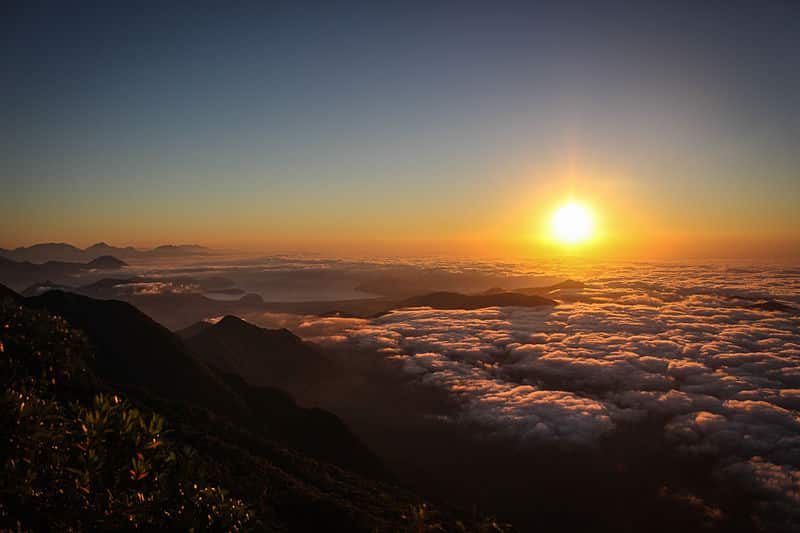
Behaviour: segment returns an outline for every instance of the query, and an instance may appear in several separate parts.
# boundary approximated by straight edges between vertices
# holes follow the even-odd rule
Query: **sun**
[[[571,201],[557,209],[553,215],[551,223],[551,228],[552,236],[555,240],[564,244],[576,244],[584,242],[588,240],[593,236],[594,230],[594,224],[592,215],[589,209],[579,203]]]

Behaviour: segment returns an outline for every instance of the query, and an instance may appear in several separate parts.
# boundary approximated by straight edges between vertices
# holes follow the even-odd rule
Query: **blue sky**
[[[8,8],[2,24],[3,82],[0,86],[0,204],[5,222],[0,230],[0,247],[45,240],[68,240],[84,245],[100,239],[133,244],[191,240],[216,245],[312,248],[389,242],[415,250],[415,243],[443,249],[465,243],[519,251],[537,223],[564,195],[578,195],[602,213],[610,234],[632,254],[644,237],[624,229],[637,225],[690,253],[693,242],[725,248],[734,240],[784,248],[798,243],[800,104],[800,17],[793,3],[592,3],[496,3],[442,2],[387,4],[279,3],[138,3],[125,6],[28,2]],[[741,250],[762,254],[762,246]]]

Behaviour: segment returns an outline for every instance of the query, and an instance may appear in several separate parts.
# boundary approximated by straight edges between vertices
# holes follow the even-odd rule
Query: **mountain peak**
[[[113,256],[109,255],[105,255],[96,258],[89,262],[87,266],[94,269],[103,269],[108,270],[115,269],[119,269],[123,267],[128,266],[128,264],[121,260],[120,260]]]
[[[19,303],[23,298],[17,293],[4,285],[0,284],[0,302],[6,300],[10,300],[15,303]]]
[[[234,315],[226,315],[216,323],[217,326],[232,327],[258,327]]]

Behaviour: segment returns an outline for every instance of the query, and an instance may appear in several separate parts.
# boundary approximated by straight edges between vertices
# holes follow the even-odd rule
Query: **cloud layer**
[[[796,313],[768,311],[750,307],[761,299],[774,298],[793,306],[800,303],[797,271],[789,269],[728,269],[680,266],[666,267],[643,266],[616,270],[590,280],[586,290],[561,294],[562,304],[554,309],[490,308],[471,311],[455,311],[420,308],[400,310],[373,320],[306,318],[294,325],[297,333],[320,342],[373,350],[415,383],[444,390],[461,405],[452,421],[479,425],[485,433],[514,438],[530,444],[561,442],[590,446],[625,424],[656,420],[663,421],[663,434],[679,453],[713,458],[717,463],[716,474],[720,480],[736,480],[757,496],[768,498],[769,503],[794,514],[800,491],[800,320]]]

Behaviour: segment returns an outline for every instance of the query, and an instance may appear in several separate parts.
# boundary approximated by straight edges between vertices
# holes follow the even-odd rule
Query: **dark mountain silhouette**
[[[48,261],[58,261],[79,262],[84,260],[84,251],[72,245],[65,243],[54,243],[41,243],[26,247],[20,247],[13,249],[3,251],[3,255],[8,258],[18,261],[28,261],[36,263],[42,263]]]
[[[128,266],[128,264],[110,255],[103,255],[90,261],[86,266],[92,269],[111,270],[121,269],[122,268]]]
[[[568,279],[564,281],[550,286],[549,287],[550,290],[561,289],[581,289],[585,288],[585,283],[580,281]]]
[[[329,364],[317,351],[286,330],[263,330],[231,316],[219,323],[218,336],[206,338],[206,342],[226,351],[225,355],[217,356],[204,346],[202,356],[217,363],[214,370],[196,357],[180,338],[127,303],[113,300],[96,300],[85,296],[52,290],[42,295],[25,299],[24,304],[30,308],[43,309],[63,317],[74,327],[86,333],[96,355],[92,368],[99,376],[118,387],[134,391],[144,390],[163,398],[203,408],[278,441],[285,441],[310,453],[325,452],[324,460],[368,475],[385,476],[387,472],[374,455],[360,444],[362,453],[353,455],[354,437],[335,415],[299,408],[293,402],[290,408],[282,398],[271,411],[268,400],[276,395],[258,390],[250,391],[237,381],[221,377],[220,371],[250,376],[239,370],[264,370],[257,360],[251,362],[243,358],[252,354],[246,350],[260,348],[259,357],[274,356],[266,366],[274,370],[274,378],[264,374],[252,374],[263,379],[250,380],[253,385],[293,381],[295,375],[318,376]],[[309,443],[307,451],[299,437],[313,434],[325,442],[325,450]],[[230,342],[239,342],[240,351],[230,350]],[[290,429],[292,419],[305,427]],[[243,340],[227,336],[242,334]],[[258,406],[249,405],[255,398]]]
[[[244,407],[244,402],[233,394],[216,374],[195,358],[176,336],[128,303],[112,300],[96,300],[81,295],[54,290],[25,300],[26,306],[42,309],[61,316],[74,326],[87,334],[95,351],[94,369],[101,376],[115,384],[149,389],[161,396],[180,400],[227,414],[233,414]]]
[[[43,263],[49,261],[88,262],[103,256],[112,256],[125,259],[140,259],[176,257],[211,254],[210,249],[194,244],[164,245],[148,250],[141,250],[131,247],[115,247],[104,242],[100,242],[86,248],[82,249],[66,243],[43,243],[8,250],[0,249],[0,255],[16,261],[27,261],[35,263]]]
[[[398,308],[424,306],[445,309],[471,309],[496,306],[521,306],[556,305],[553,300],[538,294],[525,295],[515,291],[478,295],[469,295],[451,292],[438,292],[400,300],[382,298],[332,301],[280,302],[266,302],[257,294],[247,294],[235,300],[217,300],[204,295],[203,281],[190,278],[107,278],[72,290],[96,298],[112,298],[127,301],[172,330],[180,330],[212,317],[228,315],[246,315],[250,313],[269,312],[367,318],[377,316]],[[167,288],[162,291],[144,292],[136,289],[143,283],[164,283],[183,284],[181,290]]]
[[[768,300],[766,301],[750,305],[746,308],[760,310],[778,312],[795,313],[799,312],[797,308],[774,300]]]
[[[549,305],[556,305],[556,301],[537,295],[527,295],[514,292],[509,292],[490,294],[468,295],[450,292],[436,292],[430,294],[409,298],[398,303],[394,308],[413,307],[430,307],[440,309],[475,309],[498,306],[507,306],[530,307]]]
[[[212,327],[213,323],[208,321],[202,320],[204,321],[199,321],[185,328],[175,331],[176,335],[185,340],[195,336],[206,329]]]
[[[192,244],[174,245],[162,245],[149,250],[142,250],[131,247],[117,247],[101,242],[87,248],[82,252],[89,256],[115,255],[114,256],[134,259],[141,258],[173,257],[182,256],[201,255],[209,253],[209,249],[201,246]]]
[[[13,303],[19,303],[23,301],[23,297],[19,294],[4,285],[0,285],[0,302],[9,301]]]
[[[250,312],[265,310],[260,297],[256,300],[245,295],[237,300],[216,300],[199,293],[186,293],[165,292],[154,294],[138,294],[121,297],[173,330],[181,329],[210,317],[217,317],[229,314],[244,314]]]
[[[197,334],[186,338],[187,345],[206,363],[222,371],[239,375],[253,385],[282,387],[301,392],[306,388],[319,385],[336,370],[334,364],[324,356],[317,347],[304,341],[286,329],[264,329],[230,315],[209,327],[201,328]]]
[[[87,263],[82,263],[59,261],[49,261],[40,264],[29,262],[19,262],[6,258],[0,257],[0,283],[4,283],[12,288],[19,290],[46,279],[56,284],[67,284],[82,273],[93,270],[117,270],[125,266],[125,263],[113,257],[109,256]]]
[[[23,271],[22,279],[9,276],[5,278],[14,281],[13,288],[22,291],[25,296],[34,296],[53,289],[76,293],[98,299],[114,299],[128,302],[171,329],[176,330],[211,317],[262,310],[263,301],[259,296],[246,294],[235,300],[218,300],[206,297],[200,291],[213,292],[204,288],[207,280],[186,277],[162,278],[135,277],[129,278],[104,278],[88,284],[76,287],[71,284],[75,278],[55,275],[56,280],[46,278],[44,274],[34,282],[28,282],[31,276]],[[222,278],[209,280],[208,284],[215,285],[222,282]],[[0,274],[3,270],[2,263],[3,259],[0,257]],[[147,286],[153,286],[152,293]]]
[[[564,281],[543,287],[534,287],[514,289],[514,291],[522,294],[535,295],[555,296],[564,293],[564,291],[578,291],[585,288],[585,283],[578,281],[569,279]]]
[[[273,387],[252,386],[243,378],[238,375],[229,373],[220,373],[229,387],[245,400],[250,411],[261,423],[261,433],[319,460],[333,464],[373,477],[387,479],[392,476],[377,456],[353,434],[347,426],[336,415],[324,409],[299,407],[290,395],[281,389]]]
[[[119,287],[141,282],[146,280],[146,278],[133,277],[135,278],[105,278],[77,288],[71,292],[75,292],[86,293],[86,295],[94,297],[114,297],[119,296]]]
[[[516,288],[510,291],[501,287],[494,287],[480,293],[486,295],[497,294],[511,292],[529,295],[546,295],[556,293],[563,290],[579,290],[585,288],[585,284],[579,281],[568,279],[558,283],[540,287],[530,287]]]
[[[130,246],[126,247],[117,247],[109,245],[104,242],[99,242],[83,250],[83,253],[92,256],[99,257],[107,255],[114,255],[120,257],[131,256],[137,254],[138,250]]]
[[[162,245],[148,251],[142,252],[144,255],[159,256],[199,255],[209,252],[209,249],[198,245],[190,244],[185,244],[183,245]]]
[[[21,292],[22,296],[29,297],[36,296],[52,290],[59,290],[67,292],[76,292],[73,288],[69,286],[56,283],[51,280],[46,280],[32,285]]]
[[[53,419],[54,415],[69,417],[79,405],[97,408],[97,393],[106,393],[104,409],[114,409],[109,402],[132,401],[145,421],[153,411],[165,416],[167,433],[161,445],[180,452],[178,460],[196,469],[175,473],[195,483],[217,483],[231,491],[231,497],[242,499],[255,516],[255,531],[406,531],[416,523],[415,508],[445,525],[445,530],[459,530],[452,514],[429,506],[422,510],[418,496],[376,479],[387,476],[381,462],[330,412],[299,407],[286,393],[274,388],[250,386],[238,377],[211,371],[190,357],[179,339],[124,302],[99,302],[83,296],[54,291],[40,297],[24,299],[0,284],[0,324],[11,326],[0,328],[0,360],[5,371],[0,376],[6,385],[17,387],[11,380],[21,378],[29,395],[35,382],[46,401],[59,406],[38,433],[26,433],[26,425],[12,424],[7,430],[12,439],[39,439],[43,450],[75,433],[81,439],[80,420],[63,419],[64,424]],[[41,496],[23,494],[13,488],[29,482],[8,469],[0,490],[10,490],[15,498],[3,498],[4,510],[0,525],[22,523],[47,525],[38,518],[42,504],[59,512],[59,520],[83,520],[69,509],[70,497],[53,485]],[[70,491],[77,473],[36,451],[38,460],[28,469],[40,467]],[[22,413],[22,406],[3,403],[3,417]],[[84,489],[89,500],[107,496],[93,493],[93,486]],[[61,314],[74,329],[64,327],[54,314]],[[189,513],[201,512],[200,520],[207,519],[200,507],[184,510]],[[185,364],[185,371],[177,375],[168,371]],[[27,454],[25,447],[13,449],[15,454]],[[7,305],[13,298],[24,305]],[[207,399],[197,397],[198,390],[208,395]],[[213,513],[227,511],[215,505]],[[175,389],[164,388],[170,379]],[[86,333],[87,345],[78,329]],[[228,415],[230,404],[237,408]]]

